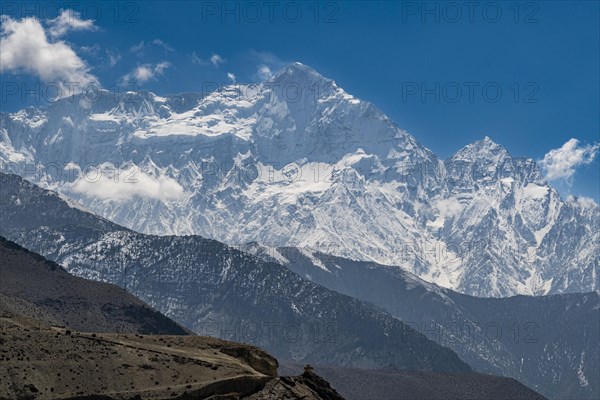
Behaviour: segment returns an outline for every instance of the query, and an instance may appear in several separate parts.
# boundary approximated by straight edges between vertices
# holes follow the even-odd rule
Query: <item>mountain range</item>
[[[462,372],[474,371],[516,378],[547,397],[593,399],[600,391],[594,376],[600,365],[600,300],[597,292],[536,297],[476,298],[428,283],[400,268],[351,260],[296,248],[269,249],[254,243],[239,250],[198,236],[156,236],[140,234],[93,215],[57,193],[43,189],[17,176],[0,173],[3,195],[0,199],[0,234],[50,258],[75,275],[119,285],[176,321],[197,333],[255,344],[265,348],[283,360],[293,360],[341,367]]]
[[[264,83],[226,86],[207,94],[188,93],[162,97],[149,92],[112,93],[105,90],[63,98],[44,108],[29,108],[13,113],[0,113],[0,168],[75,199],[91,211],[121,225],[143,233],[159,235],[198,235],[234,246],[254,242],[273,247],[301,247],[346,258],[399,267],[424,280],[466,294],[482,297],[590,292],[600,288],[600,208],[572,198],[564,200],[546,181],[535,160],[510,156],[507,150],[487,137],[461,149],[444,161],[400,128],[372,104],[348,94],[333,81],[301,63],[291,63]]]
[[[284,368],[309,362],[326,371],[326,378],[349,398],[383,392],[396,383],[417,397],[490,397],[494,386],[500,393],[537,399],[537,393],[524,391],[518,382],[479,375],[472,371],[515,378],[550,399],[597,399],[600,393],[597,377],[600,366],[600,210],[595,203],[558,195],[534,160],[514,156],[487,136],[442,160],[370,103],[348,94],[334,82],[304,64],[292,63],[261,84],[231,84],[206,94],[190,93],[162,96],[143,91],[116,93],[99,90],[62,98],[44,107],[0,114],[0,230],[4,284],[0,291],[0,310],[11,315],[6,326],[22,335],[22,321],[11,319],[13,313],[49,325],[65,325],[78,331],[198,334],[260,346],[284,362]],[[283,378],[257,371],[261,387],[329,387],[319,376]],[[377,383],[370,392],[351,388],[364,386],[370,380]],[[17,258],[30,260],[20,268]]]
[[[120,286],[163,314],[196,333],[256,345],[283,359],[359,368],[388,368],[450,372],[470,372],[471,368],[452,351],[437,344],[377,307],[325,288],[302,278],[279,264],[271,263],[215,241],[196,236],[156,236],[140,234],[86,212],[72,202],[67,201],[58,194],[41,188],[17,176],[0,173],[2,192],[0,199],[0,235],[59,264],[72,274],[88,279],[107,282]]]
[[[369,262],[354,261],[318,252],[295,248],[266,248],[255,243],[246,246],[245,250],[266,260],[276,261],[301,276],[330,289],[374,304],[421,332],[435,342],[452,349],[476,371],[515,378],[549,398],[560,399],[596,399],[600,394],[600,386],[595,376],[600,369],[600,297],[598,292],[565,294],[533,297],[521,295],[507,298],[479,298],[461,294],[424,281],[401,269]]]
[[[292,400],[343,400],[325,381],[312,372],[301,376],[278,376],[278,361],[262,350],[249,345],[196,336],[117,286],[72,276],[58,265],[0,236],[0,398],[30,399],[79,398],[125,399],[204,398],[234,399],[240,396],[257,400],[269,400],[275,396]],[[508,389],[527,395],[528,391],[523,385],[507,383]]]
[[[130,294],[113,285],[72,276],[57,264],[0,237],[0,373],[0,398],[38,399],[67,398],[140,399],[175,398],[237,399],[241,397],[258,400],[274,399],[341,400],[341,396],[321,377],[297,364],[282,364],[262,350],[250,345],[191,335],[173,321],[153,310]],[[541,396],[513,379],[470,373],[453,374],[428,372],[360,370],[318,365],[317,372],[327,374],[348,400],[382,398],[383,393],[396,397],[398,393],[414,399],[501,399],[544,400]]]

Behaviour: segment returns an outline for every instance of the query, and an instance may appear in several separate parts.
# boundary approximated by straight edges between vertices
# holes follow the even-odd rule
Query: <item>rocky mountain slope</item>
[[[401,267],[426,280],[470,295],[499,297],[519,294],[534,295],[599,290],[600,212],[597,206],[584,206],[578,201],[564,201],[546,181],[533,160],[513,157],[502,147],[487,137],[462,149],[443,161],[395,124],[372,104],[355,98],[308,66],[293,62],[263,84],[227,86],[206,95],[188,94],[163,97],[147,92],[110,93],[106,91],[62,99],[45,108],[0,114],[0,168],[72,197],[97,214],[135,230],[151,234],[196,234],[233,245],[255,242],[270,246],[308,247],[343,257]]]
[[[0,174],[0,234],[60,264],[72,274],[90,279],[110,282],[122,287],[162,313],[197,333],[258,345],[278,357],[319,363],[366,368],[380,368],[392,366],[399,369],[462,372],[470,371],[470,367],[459,359],[454,352],[438,345],[378,308],[322,287],[302,278],[280,265],[266,262],[218,242],[195,236],[153,236],[136,233],[86,212],[76,205],[15,175]]]
[[[596,399],[600,394],[600,386],[596,377],[600,369],[600,297],[598,292],[544,296],[539,297],[519,296],[497,299],[478,298],[460,294],[424,281],[409,273],[399,269],[374,263],[354,261],[305,249],[287,248],[267,248],[253,243],[245,248],[248,252],[269,260],[275,260],[300,275],[328,288],[377,305],[435,341],[454,350],[477,371],[515,378],[551,399]]]
[[[170,319],[164,316],[121,288],[111,284],[92,281],[72,276],[56,263],[47,260],[0,236],[0,312],[7,312],[24,317],[32,318],[46,324],[64,326],[81,331],[144,334],[188,335],[190,332]]]
[[[98,333],[84,333],[57,327],[48,327],[35,320],[2,314],[0,318],[0,398],[13,399],[75,399],[90,398],[107,400],[128,399],[232,399],[246,398],[256,400],[269,400],[276,398],[295,400],[344,400],[322,379],[312,373],[297,377],[277,377],[277,360],[262,350],[252,346],[199,336],[174,336]]]
[[[257,400],[287,399],[322,400],[341,400],[336,388],[348,399],[375,399],[396,398],[427,399],[543,399],[538,395],[514,380],[472,373],[454,374],[414,372],[397,370],[379,371],[341,369],[337,367],[317,366],[317,373],[305,371],[302,364],[280,364],[267,353],[255,347],[206,337],[145,335],[149,329],[134,329],[135,323],[124,324],[122,316],[107,309],[119,309],[119,299],[133,297],[110,284],[89,281],[71,276],[59,266],[4,239],[0,239],[0,329],[0,377],[0,398],[80,398],[88,396],[105,399],[214,399],[236,399],[240,397]],[[136,321],[144,320],[142,327],[149,326],[146,313],[136,313]],[[335,390],[321,376],[331,377]],[[76,326],[85,328],[86,333],[71,329]],[[93,333],[90,328],[98,328],[105,333]],[[64,325],[50,327],[46,323]],[[115,328],[119,333],[108,333]]]
[[[87,396],[108,399],[198,399],[203,398],[236,399],[242,396],[258,400],[277,398],[323,400],[339,400],[343,399],[323,379],[314,374],[278,377],[278,361],[257,347],[205,337],[188,336],[185,329],[114,285],[74,277],[57,264],[0,237],[0,388],[0,397],[9,399],[80,398]]]

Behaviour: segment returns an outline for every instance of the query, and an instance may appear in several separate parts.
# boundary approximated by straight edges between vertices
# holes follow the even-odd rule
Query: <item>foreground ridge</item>
[[[269,400],[277,398],[316,400],[344,400],[323,379],[313,374],[296,377],[277,377],[277,360],[258,348],[207,337],[190,336],[132,335],[104,333],[84,333],[62,328],[45,326],[36,321],[3,313],[0,317],[0,340],[3,344],[0,368],[0,398],[52,399],[56,398],[73,399],[92,398],[109,400],[126,399],[237,399]]]

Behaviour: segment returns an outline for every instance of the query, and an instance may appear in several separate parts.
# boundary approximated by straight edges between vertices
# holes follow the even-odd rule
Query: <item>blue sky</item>
[[[84,64],[86,79],[96,79],[107,89],[126,81],[159,94],[206,90],[216,83],[239,82],[259,81],[288,62],[299,61],[330,77],[351,94],[374,103],[394,121],[443,158],[467,144],[488,135],[507,148],[512,155],[542,160],[550,150],[563,148],[548,159],[555,169],[566,163],[564,170],[572,169],[573,173],[557,174],[553,183],[564,196],[571,193],[600,199],[599,159],[586,163],[598,150],[593,146],[600,141],[600,14],[598,1],[562,2],[474,2],[471,9],[462,2],[271,2],[204,2],[101,2],[3,2],[0,10],[14,21],[34,16],[43,24],[50,43],[64,42]],[[3,65],[2,74],[2,110],[12,111],[36,101],[29,96],[24,102],[20,95],[9,95],[5,85],[17,83],[19,88],[29,88],[41,79],[40,71]],[[58,16],[60,7],[74,9],[81,21],[92,20],[93,25],[67,26],[63,33],[59,21],[47,23]]]

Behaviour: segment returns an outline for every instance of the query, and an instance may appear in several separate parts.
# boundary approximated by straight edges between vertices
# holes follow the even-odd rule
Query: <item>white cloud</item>
[[[98,59],[103,62],[103,67],[107,65],[111,67],[115,66],[122,58],[119,52],[108,49],[108,48],[104,49],[104,52],[101,52],[101,48],[97,43],[92,46],[82,46],[78,48],[81,52]]]
[[[85,84],[98,82],[97,78],[90,73],[88,66],[67,43],[59,40],[49,40],[45,29],[37,18],[31,17],[16,20],[6,16],[1,16],[0,45],[2,52],[0,59],[0,72],[29,73],[38,77],[45,83],[55,83],[65,88],[70,88],[71,95],[73,91],[80,91]]]
[[[155,39],[148,43],[142,40],[137,44],[130,47],[130,51],[135,54],[139,56],[143,55],[145,49],[153,45],[159,47],[160,47],[166,51],[171,52],[175,51],[169,44],[160,39]]]
[[[249,63],[257,64],[257,72],[251,78],[256,81],[264,81],[269,79],[273,75],[273,71],[278,71],[290,62],[281,59],[277,56],[271,53],[263,51],[252,50],[245,52],[245,57]]]
[[[446,220],[459,216],[463,209],[463,205],[455,198],[450,198],[448,199],[444,199],[437,201],[434,205],[434,209],[437,209],[438,213],[437,218],[433,221],[426,222],[428,225],[432,227],[440,228],[444,227]]]
[[[270,67],[264,64],[262,64],[258,66],[257,75],[259,80],[264,81],[268,80],[272,75],[272,71],[271,71]]]
[[[163,75],[165,71],[172,64],[167,61],[162,62],[157,64],[145,64],[137,66],[134,70],[122,77],[123,82],[128,83],[134,81],[140,84],[144,83],[151,79],[154,79],[159,76]]]
[[[211,64],[218,69],[222,64],[226,63],[226,59],[223,58],[223,57],[216,53],[206,60],[199,57],[197,53],[194,50],[191,55],[191,60],[193,64],[198,65],[205,66]]]
[[[443,219],[448,218],[452,218],[460,214],[463,208],[462,204],[457,200],[452,198],[440,200],[436,203],[436,207],[438,210],[440,215]]]
[[[133,78],[138,81],[138,83],[146,82],[148,80],[154,76],[154,70],[152,66],[148,64],[147,65],[143,65],[136,67],[136,68],[133,72]]]
[[[217,54],[213,54],[210,59],[210,61],[214,66],[218,68],[221,64],[225,63],[226,61],[224,58]]]
[[[233,83],[237,82],[236,81],[236,77],[234,73],[228,72],[227,74],[227,78]]]
[[[567,201],[573,205],[580,208],[585,209],[593,209],[599,207],[599,206],[595,201],[595,200],[589,197],[581,196],[575,196],[571,195],[567,197]]]
[[[181,198],[184,194],[184,188],[174,179],[164,175],[156,177],[142,172],[137,167],[132,167],[121,171],[120,177],[128,177],[125,179],[119,179],[115,181],[114,177],[109,174],[101,174],[99,179],[93,179],[81,177],[71,184],[71,189],[75,192],[93,198],[98,198],[104,200],[122,201],[129,200],[136,197],[140,197],[165,201]]]
[[[202,59],[197,55],[195,51],[193,51],[191,55],[191,60],[193,64],[200,65],[208,65],[208,62]]]
[[[100,46],[97,44],[95,44],[91,46],[83,46],[79,47],[79,50],[81,50],[81,52],[94,56],[98,56],[97,55],[100,50]]]
[[[264,51],[252,50],[247,51],[246,56],[250,62],[254,62],[271,66],[272,69],[278,70],[287,64],[289,64],[289,62],[281,59],[277,56],[271,53]]]
[[[195,51],[193,51],[191,55],[191,60],[193,64],[204,66],[211,64],[218,69],[222,64],[226,63],[226,59],[225,59],[221,56],[218,54],[213,54],[210,58],[206,60],[199,57]]]
[[[600,146],[599,144],[591,144],[580,146],[578,139],[571,138],[560,148],[550,150],[539,163],[545,171],[547,180],[556,180],[560,179],[569,180],[574,175],[576,168],[582,165],[590,164],[593,161]]]
[[[110,50],[106,49],[106,54],[108,58],[110,68],[117,64],[117,62],[121,59],[121,55],[117,52],[114,52]]]
[[[130,47],[130,51],[137,54],[141,53],[145,48],[145,43],[146,42],[142,41],[137,44],[133,46]]]
[[[170,45],[163,41],[159,39],[154,39],[152,43],[157,46],[161,47],[165,50],[171,52],[175,51],[174,50]]]
[[[51,37],[56,38],[62,36],[71,30],[89,30],[93,31],[98,29],[94,24],[94,20],[84,20],[80,18],[80,13],[72,10],[66,9],[68,10],[60,10],[60,15],[54,19],[48,20],[48,25],[49,27],[48,32]]]

